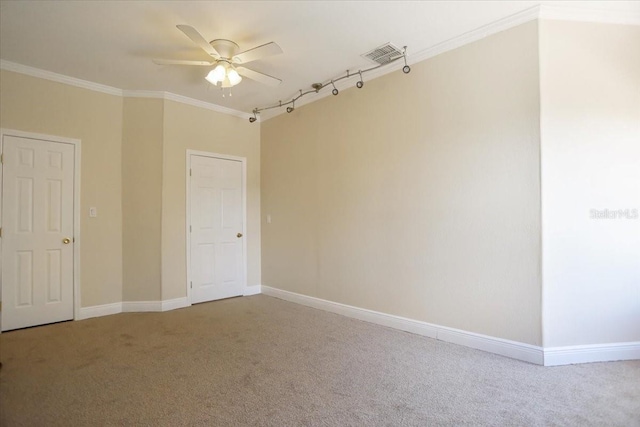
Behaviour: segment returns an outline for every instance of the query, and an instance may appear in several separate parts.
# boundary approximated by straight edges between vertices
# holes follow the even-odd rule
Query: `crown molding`
[[[123,91],[117,88],[88,81],[32,67],[4,60],[0,60],[0,69],[30,76],[77,87],[111,95],[119,96],[123,96]]]
[[[540,6],[536,6],[517,13],[500,19],[496,21],[450,39],[418,52],[414,55],[408,58],[411,64],[420,62],[425,60],[474,42],[492,35],[523,24],[538,19],[540,12]]]
[[[93,91],[126,98],[140,98],[169,100],[213,111],[224,114],[247,119],[253,115],[247,113],[199,100],[180,95],[162,91],[125,90],[80,79],[24,65],[4,60],[0,60],[0,69],[60,83]]]
[[[126,98],[136,98],[157,99],[165,99],[166,92],[158,91],[134,90],[123,90],[122,96]]]
[[[233,116],[248,120],[252,115],[252,114],[247,113],[232,109],[219,105],[198,100],[184,96],[171,93],[165,93],[165,97],[164,99],[190,105],[197,107],[214,111],[224,114]]]
[[[547,5],[541,5],[539,13],[539,19],[548,20],[555,20],[572,21],[596,23],[614,24],[623,25],[640,25],[640,11],[636,11],[632,12],[628,11],[578,8]]]
[[[224,114],[246,119],[252,116],[252,114],[247,113],[214,104],[188,97],[168,92],[158,91],[128,90],[124,90],[122,95],[126,98],[136,98],[159,99],[167,100],[214,111]]]
[[[539,19],[573,21],[627,25],[640,25],[640,13],[632,13],[621,11],[538,5],[495,21],[407,56],[407,64],[412,65],[495,34],[528,22]],[[398,70],[404,65],[403,61],[399,61],[366,73],[367,80],[371,80]],[[310,94],[296,101],[296,106],[299,107],[319,100],[331,94],[331,91],[328,90],[314,94]],[[261,113],[262,121],[284,114],[285,108],[269,110]],[[357,76],[357,71],[353,79],[344,79],[335,85],[339,90],[346,89],[353,86],[353,82]]]

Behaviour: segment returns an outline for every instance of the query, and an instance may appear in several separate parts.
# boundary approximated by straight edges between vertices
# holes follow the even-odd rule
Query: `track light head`
[[[287,113],[290,113],[294,111],[295,109],[295,97],[291,102],[291,106],[287,107],[286,109]]]
[[[402,69],[403,73],[408,74],[411,70],[410,66],[407,64],[407,60],[406,56],[407,46],[404,46],[403,49],[403,60],[405,65],[404,66]]]
[[[249,120],[250,123],[254,123],[257,119],[254,117],[250,117]]]
[[[358,73],[360,76],[360,80],[356,83],[356,87],[360,89],[361,88],[364,86],[364,82],[362,78],[362,71],[359,71]]]
[[[338,95],[339,92],[334,83],[332,79],[331,84],[332,85],[334,89],[333,88],[332,93],[334,96]]]

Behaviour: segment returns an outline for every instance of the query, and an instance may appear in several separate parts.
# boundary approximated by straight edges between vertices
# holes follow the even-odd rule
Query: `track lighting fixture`
[[[292,106],[286,108],[287,113],[290,113],[294,111],[295,109],[295,99],[291,101],[292,105]]]
[[[403,54],[404,64],[405,64],[402,70],[405,74],[408,74],[411,70],[410,66],[407,64],[406,57],[406,46],[404,46],[403,50]]]
[[[293,97],[290,101],[283,104],[282,101],[275,105],[254,109],[254,114],[263,111],[271,109],[286,107],[287,114],[295,111],[295,101],[304,96],[311,93],[319,93],[324,88],[330,85],[333,87],[331,93],[335,96],[339,94],[339,91],[335,84],[335,82],[353,77],[357,74],[360,78],[356,83],[356,87],[360,89],[364,86],[363,74],[388,65],[402,59],[404,60],[404,65],[402,68],[403,73],[408,74],[411,70],[410,66],[407,64],[406,55],[407,46],[404,46],[401,57],[400,55],[383,64],[378,65],[364,70],[360,70],[356,73],[350,74],[348,69],[345,74],[338,78],[332,79],[327,83],[314,83],[311,85],[312,89],[304,92],[301,89],[299,95]]]
[[[257,121],[257,109],[254,109],[253,112],[253,117],[250,117],[249,120],[250,123],[255,123],[253,122]]]

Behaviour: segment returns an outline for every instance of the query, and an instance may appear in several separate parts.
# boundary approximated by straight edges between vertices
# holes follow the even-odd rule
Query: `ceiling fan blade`
[[[271,42],[248,50],[238,54],[233,57],[233,61],[236,62],[245,64],[265,57],[279,54],[283,52],[279,45],[278,46],[275,42]]]
[[[210,55],[216,58],[216,59],[220,58],[219,53],[212,47],[210,43],[206,41],[202,35],[194,28],[190,26],[186,25],[177,25],[177,28],[181,31],[196,44],[204,50]]]
[[[238,66],[240,67],[236,67],[237,72],[243,76],[258,82],[271,86],[276,87],[283,81],[279,79],[244,67]]]
[[[158,59],[153,59],[153,62],[158,65],[184,65],[207,66],[211,66],[216,63],[213,61],[204,61],[182,60]]]

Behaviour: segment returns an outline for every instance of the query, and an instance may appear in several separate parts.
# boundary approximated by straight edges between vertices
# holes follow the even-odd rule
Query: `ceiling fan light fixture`
[[[218,80],[216,80],[214,70],[211,70],[207,75],[205,78],[208,82],[214,85],[218,84]]]
[[[232,67],[230,67],[227,74],[228,79],[231,86],[234,86],[238,84],[242,81],[242,78],[236,70]]]
[[[221,63],[217,65],[211,70],[205,78],[208,81],[212,84],[215,85],[219,82],[225,80],[226,70],[225,66]]]
[[[242,81],[242,78],[235,68],[230,64],[220,63],[209,72],[205,79],[214,85],[221,83],[221,88],[229,88],[234,86],[238,84]]]

